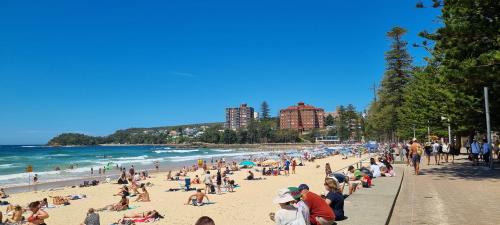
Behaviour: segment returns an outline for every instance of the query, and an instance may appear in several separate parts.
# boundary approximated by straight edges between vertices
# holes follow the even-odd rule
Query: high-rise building
[[[248,107],[247,104],[241,104],[239,108],[226,108],[225,113],[226,111],[226,117],[225,128],[235,130],[246,127],[254,117],[254,110],[252,107]]]
[[[285,109],[280,110],[280,129],[292,129],[302,131],[310,130],[316,128],[324,128],[324,110],[310,105],[306,105],[302,102],[299,102],[297,106],[291,106]]]

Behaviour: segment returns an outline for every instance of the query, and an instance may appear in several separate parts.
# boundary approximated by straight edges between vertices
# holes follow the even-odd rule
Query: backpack
[[[423,149],[421,145],[420,144],[417,148],[417,154],[420,156],[424,155],[423,154]]]

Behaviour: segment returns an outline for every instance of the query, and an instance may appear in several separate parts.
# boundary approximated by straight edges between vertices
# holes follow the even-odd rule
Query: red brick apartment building
[[[292,129],[301,131],[305,131],[310,130],[316,128],[324,128],[324,110],[320,108],[317,108],[313,106],[304,104],[303,102],[299,102],[297,106],[291,106],[285,109],[280,110],[280,129]]]

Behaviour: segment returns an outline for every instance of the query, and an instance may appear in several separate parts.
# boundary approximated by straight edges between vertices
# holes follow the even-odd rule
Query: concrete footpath
[[[404,166],[395,165],[396,177],[380,177],[373,180],[374,187],[368,188],[364,188],[355,192],[345,200],[344,208],[345,214],[348,218],[347,220],[336,222],[340,225],[382,225],[386,224],[388,219],[399,188],[404,175],[403,173],[404,169]],[[347,193],[348,188],[346,185],[344,192]]]
[[[422,163],[421,175],[415,177],[413,167],[405,167],[405,176],[389,224],[393,225],[422,224],[466,224],[483,225],[500,224],[500,169],[491,170],[484,166],[471,166],[471,163],[464,156],[455,160],[455,164],[447,163],[443,165],[433,165],[427,166],[426,163]]]

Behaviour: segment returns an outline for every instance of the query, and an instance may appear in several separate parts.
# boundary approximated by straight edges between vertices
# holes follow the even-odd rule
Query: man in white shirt
[[[432,146],[432,150],[435,160],[436,165],[440,165],[440,158],[439,147],[439,143],[435,142],[433,142]]]

